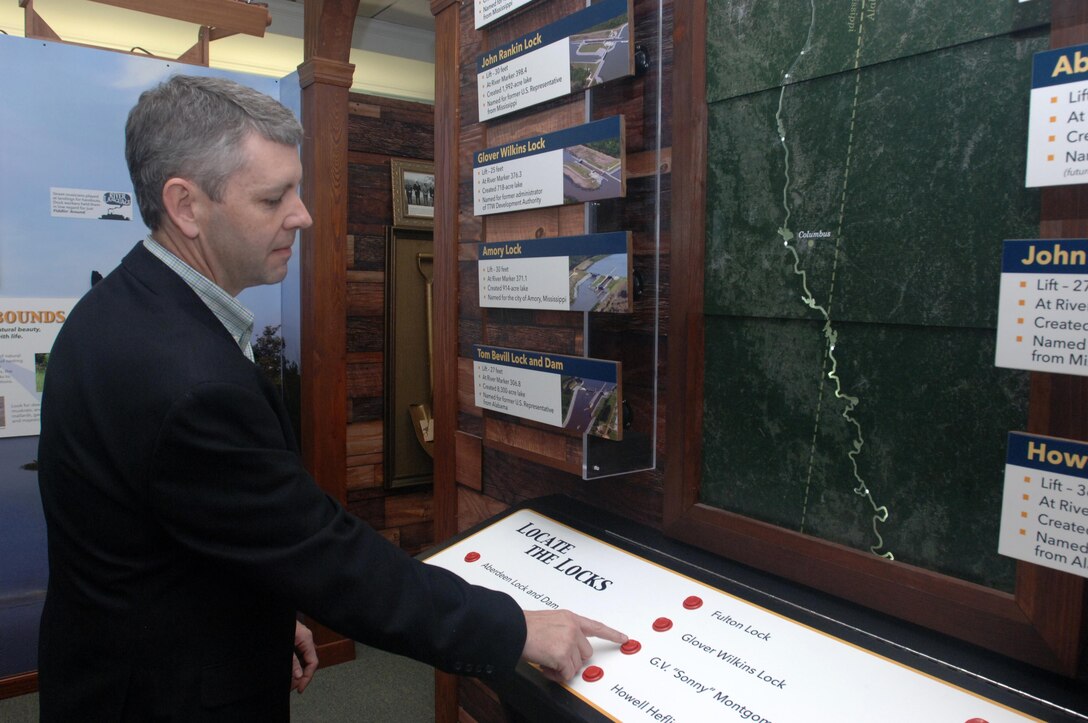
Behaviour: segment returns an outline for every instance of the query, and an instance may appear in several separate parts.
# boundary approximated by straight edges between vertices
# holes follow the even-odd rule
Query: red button
[[[481,556],[478,552],[469,552],[464,559],[465,561],[470,563],[475,562],[479,560]]]
[[[684,609],[693,610],[700,608],[704,602],[697,596],[689,596],[684,600],[683,605]]]
[[[603,678],[604,674],[603,670],[598,666],[593,665],[586,668],[581,677],[587,682],[595,682]]]
[[[639,641],[630,638],[627,642],[622,645],[620,649],[623,654],[632,655],[639,652],[641,648],[641,645]]]
[[[968,720],[964,723],[987,723],[989,722],[984,719],[980,718],[973,718]]]
[[[654,631],[659,632],[668,631],[672,626],[672,621],[665,617],[660,617],[655,620],[652,627]]]

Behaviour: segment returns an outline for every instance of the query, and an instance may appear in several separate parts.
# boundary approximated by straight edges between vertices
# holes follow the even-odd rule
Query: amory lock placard
[[[631,310],[631,239],[629,231],[578,236],[478,244],[479,303],[481,307],[539,309],[624,313]]]

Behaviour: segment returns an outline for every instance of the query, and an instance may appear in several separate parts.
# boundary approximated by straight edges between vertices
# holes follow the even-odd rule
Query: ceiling
[[[430,31],[434,31],[434,19],[431,13],[429,0],[360,0],[358,12],[359,17],[382,21]],[[290,0],[303,5],[304,0]]]
[[[434,21],[430,11],[430,0],[360,0],[358,16],[354,24],[350,62],[356,65],[352,91],[431,103],[434,98]],[[34,9],[64,41],[126,51],[134,48],[162,58],[176,58],[190,48],[196,40],[198,25],[85,0],[34,0]],[[210,50],[211,67],[278,77],[294,72],[303,59],[304,0],[259,0],[267,4],[273,22],[262,38],[241,34],[216,40]],[[0,0],[0,33],[23,35],[24,12],[14,0]]]

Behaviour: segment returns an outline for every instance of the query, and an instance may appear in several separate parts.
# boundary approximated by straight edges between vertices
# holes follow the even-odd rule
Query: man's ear
[[[175,177],[168,180],[164,185],[162,195],[164,209],[171,222],[188,238],[196,238],[200,232],[200,215],[197,207],[201,201],[202,195],[197,187],[190,180]]]

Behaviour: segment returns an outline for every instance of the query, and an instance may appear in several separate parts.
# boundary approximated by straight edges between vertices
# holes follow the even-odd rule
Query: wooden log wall
[[[383,379],[384,367],[386,230],[393,224],[390,158],[429,160],[434,158],[434,109],[431,105],[352,93],[349,97],[348,136],[347,307],[347,463],[346,480],[348,509],[409,553],[417,553],[434,542],[433,489],[386,490],[383,484]]]
[[[436,292],[439,300],[435,350],[444,369],[436,380],[437,457],[436,522],[440,540],[526,499],[558,492],[665,531],[668,535],[733,558],[744,544],[761,548],[761,556],[806,565],[805,574],[865,590],[865,603],[887,611],[923,590],[904,575],[899,588],[874,584],[874,578],[835,561],[822,568],[810,539],[799,550],[777,550],[756,532],[725,536],[726,526],[698,504],[702,386],[702,250],[706,240],[703,222],[706,170],[705,3],[665,0],[662,47],[650,47],[651,68],[663,58],[663,147],[667,163],[675,151],[677,174],[666,174],[661,203],[661,330],[667,330],[669,358],[659,363],[658,443],[657,470],[588,482],[578,476],[580,445],[548,428],[479,409],[473,403],[471,347],[476,343],[576,354],[583,353],[582,324],[562,313],[480,309],[477,299],[475,243],[582,233],[582,208],[575,207],[476,217],[472,207],[472,159],[475,151],[585,121],[582,96],[556,101],[486,123],[478,122],[474,63],[480,54],[581,8],[583,3],[566,0],[535,4],[480,31],[474,30],[472,3],[432,0],[441,58],[457,58],[456,67],[439,66],[436,89],[438,184],[444,193],[436,209]],[[970,628],[984,627],[985,646],[1001,650],[995,639],[1024,639],[1020,619],[1030,619],[1030,634],[1050,642],[1052,658],[1042,666],[1071,673],[1083,648],[1084,582],[1067,577],[1052,587],[1054,575],[1022,566],[1017,595],[1001,602],[968,600]],[[617,82],[592,92],[593,119],[622,112],[627,122],[627,157],[643,170],[654,121],[645,106],[649,76]],[[1031,430],[1072,436],[1083,427],[1084,385],[1070,380],[1033,381]],[[592,321],[593,356],[624,360],[624,385],[644,383],[646,372],[624,356],[633,347],[647,343],[643,306],[628,317]],[[472,680],[438,678],[436,720],[504,720],[507,713],[491,690]],[[1043,237],[1079,237],[1087,204],[1078,193],[1053,190],[1043,195]],[[605,230],[624,227],[634,231],[636,256],[646,253],[646,213],[637,200],[647,197],[636,171],[625,203],[602,206],[602,213],[624,215]],[[1053,48],[1083,41],[1086,24],[1084,2],[1053,0]],[[939,631],[958,590],[954,579],[940,589],[944,597],[918,603],[932,613],[926,625]],[[636,0],[636,42],[647,44],[648,23],[658,7]],[[1059,404],[1036,406],[1038,397],[1061,399]],[[668,282],[673,263],[678,281],[674,291]],[[1051,589],[1053,602],[1048,608],[1039,601]],[[662,469],[668,469],[667,487],[662,490]],[[677,43],[675,85],[672,44]],[[672,413],[666,430],[666,396]],[[675,240],[669,209],[675,207]],[[1016,624],[1004,625],[997,618],[1006,616]],[[661,441],[668,437],[668,460]]]
[[[473,214],[472,157],[477,150],[586,123],[586,93],[578,93],[484,123],[478,121],[475,66],[477,55],[585,8],[581,0],[560,0],[539,4],[476,32],[470,3],[460,6],[458,188],[457,269],[457,417],[455,447],[459,529],[464,529],[510,505],[541,495],[562,493],[654,526],[660,526],[664,408],[658,404],[658,470],[587,482],[581,479],[582,439],[547,426],[484,410],[474,406],[471,349],[476,343],[582,356],[585,343],[581,313],[479,308],[475,247],[477,243],[583,234],[586,208],[581,204],[479,217]],[[602,202],[598,208],[598,229],[632,231],[635,266],[648,284],[653,282],[654,220],[653,190],[656,171],[658,54],[664,59],[663,108],[670,107],[671,3],[667,3],[662,43],[657,39],[657,2],[635,2],[634,42],[648,52],[651,67],[635,77],[617,80],[588,92],[591,96],[593,120],[619,114],[625,117],[628,170],[628,198]],[[591,357],[624,361],[624,389],[651,386],[653,377],[646,350],[653,342],[652,293],[644,293],[631,314],[595,314],[590,316]],[[662,328],[667,314],[669,221],[668,150],[671,129],[667,110],[663,116],[662,140],[664,165],[661,230],[662,270],[659,292],[663,305]],[[651,394],[625,394],[635,405],[633,417],[645,424],[652,414],[645,401]]]
[[[669,295],[668,267],[670,194],[672,1],[664,0],[660,38],[658,1],[634,0],[633,42],[646,52],[649,67],[635,75],[483,123],[477,119],[476,59],[482,53],[585,8],[584,0],[557,0],[532,5],[477,32],[472,3],[433,2],[438,46],[457,58],[457,69],[439,68],[436,91],[437,187],[436,228],[436,418],[437,422],[436,489],[440,536],[463,530],[524,500],[559,493],[654,527],[661,527],[663,500],[665,363],[658,361],[657,464],[654,470],[589,481],[582,480],[582,438],[551,427],[478,408],[474,403],[472,344],[483,344],[622,361],[625,397],[631,402],[634,424],[651,428],[654,369],[649,352],[656,332],[663,359]],[[560,130],[618,114],[624,115],[628,171],[627,198],[603,202],[597,208],[597,231],[631,230],[635,267],[647,287],[630,314],[591,314],[588,350],[581,313],[508,309],[480,309],[477,285],[477,243],[585,234],[584,204],[477,217],[473,211],[473,156],[476,151],[534,135]],[[439,675],[435,719],[503,720],[506,715],[492,691],[473,679],[445,680]],[[656,212],[660,212],[660,275],[656,278],[661,314],[655,331],[653,307]],[[660,204],[654,205],[659,163],[662,170]],[[656,154],[660,121],[661,155]],[[439,406],[452,398],[455,409]]]

